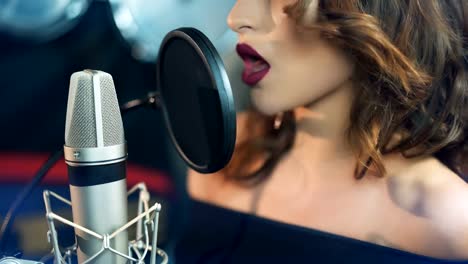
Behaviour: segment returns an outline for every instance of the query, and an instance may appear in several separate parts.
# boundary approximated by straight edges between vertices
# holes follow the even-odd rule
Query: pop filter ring
[[[162,43],[160,48],[156,68],[158,90],[163,88],[161,79],[162,71],[162,59],[169,42],[177,38],[186,41],[197,53],[202,60],[207,71],[211,79],[212,86],[218,91],[222,120],[223,135],[222,146],[220,155],[213,156],[214,160],[209,161],[207,165],[198,165],[191,161],[187,156],[176,139],[170,123],[169,116],[164,100],[164,95],[161,91],[161,106],[165,122],[167,128],[171,139],[179,154],[188,165],[193,169],[201,173],[212,173],[220,170],[225,167],[230,160],[233,154],[236,138],[236,115],[234,101],[228,76],[225,70],[222,60],[214,46],[204,34],[198,30],[193,28],[179,28],[167,34]]]

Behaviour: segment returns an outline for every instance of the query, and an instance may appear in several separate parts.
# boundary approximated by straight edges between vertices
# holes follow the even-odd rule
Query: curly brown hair
[[[354,58],[357,66],[354,80],[357,97],[353,103],[348,131],[348,139],[354,150],[358,161],[354,177],[361,179],[370,167],[375,168],[378,176],[385,176],[385,170],[382,158],[385,154],[398,152],[407,157],[434,155],[459,175],[463,176],[468,157],[468,107],[467,44],[468,22],[465,18],[468,4],[460,0],[319,0],[319,20],[309,24],[306,11],[312,0],[299,0],[294,4],[286,7],[284,11],[297,22],[297,26],[309,30],[319,30],[324,38],[337,45]],[[292,147],[296,132],[294,112],[290,111],[277,116],[266,116],[253,111],[248,115],[247,128],[250,137],[236,146],[233,158],[223,172],[226,177],[245,185],[255,185],[268,177],[282,157]],[[281,125],[275,128],[274,123],[282,119]]]

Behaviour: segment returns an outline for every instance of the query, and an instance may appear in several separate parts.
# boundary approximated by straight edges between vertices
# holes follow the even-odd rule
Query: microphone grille
[[[99,71],[84,70],[86,71],[76,72],[71,76],[67,110],[65,133],[65,145],[69,147],[78,148],[88,148],[103,147],[124,144],[124,131],[118,102],[111,74]]]

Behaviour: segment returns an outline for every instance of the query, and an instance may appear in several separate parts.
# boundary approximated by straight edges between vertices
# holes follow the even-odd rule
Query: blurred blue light
[[[58,37],[65,33],[75,25],[79,18],[87,9],[91,0],[0,0],[0,30],[21,38],[40,42],[50,40]]]
[[[233,48],[237,40],[236,34],[229,29],[226,20],[227,16],[235,2],[235,0],[145,0],[110,0],[111,5],[113,10],[115,23],[124,38],[131,44],[134,51],[134,55],[140,60],[152,62],[156,59],[159,47],[165,35],[172,30],[181,27],[194,27],[205,33],[214,44],[220,53],[222,53]]]
[[[239,111],[249,106],[248,87],[241,81],[241,73],[244,65],[235,52],[235,47],[238,41],[237,34],[230,29],[227,24],[227,16],[237,0],[109,0],[113,11],[115,24],[120,33],[130,46],[132,54],[136,59],[145,62],[155,63],[161,43],[167,33],[180,27],[192,27],[202,31],[211,40],[223,59],[233,90],[236,106]]]

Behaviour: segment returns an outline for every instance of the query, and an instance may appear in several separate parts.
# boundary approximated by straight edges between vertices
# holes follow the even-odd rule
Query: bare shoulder
[[[220,173],[206,174],[202,174],[190,169],[187,174],[187,186],[189,195],[193,198],[204,201],[210,201],[214,193],[221,187],[224,176]]]
[[[393,201],[399,206],[420,217],[426,218],[430,222],[446,241],[450,243],[449,247],[456,258],[468,259],[468,184],[464,181],[456,174],[438,160],[432,157],[425,158],[392,162],[393,167],[389,169],[388,186],[389,193]]]
[[[201,174],[194,171],[190,170],[187,177],[187,186],[189,194],[193,199],[242,212],[249,212],[250,207],[249,207],[252,196],[252,189],[240,186],[232,181],[226,180],[221,171],[213,174]]]

